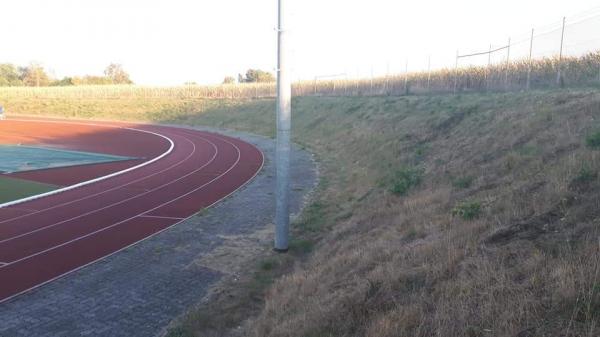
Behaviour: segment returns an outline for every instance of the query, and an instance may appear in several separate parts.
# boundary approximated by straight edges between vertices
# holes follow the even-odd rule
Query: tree
[[[110,85],[114,83],[112,79],[106,76],[101,76],[85,75],[87,76],[79,77],[73,77],[72,80],[73,84],[77,86],[78,85]]]
[[[20,67],[19,70],[20,74],[20,78],[23,84],[27,86],[37,86],[35,87],[46,86],[50,84],[50,80],[44,69],[40,64],[36,63],[32,63],[27,67]]]
[[[54,81],[49,85],[54,86],[70,86],[74,85],[73,78],[69,77],[64,77],[63,79]]]
[[[231,76],[226,76],[223,81],[223,84],[231,84],[235,83],[235,78]]]
[[[131,84],[134,83],[130,80],[129,75],[123,68],[122,65],[118,64],[112,63],[105,69],[104,73],[106,77],[111,79],[114,84]]]
[[[22,85],[22,83],[18,69],[12,64],[0,64],[0,86],[18,86]]]
[[[276,78],[269,72],[257,69],[249,69],[246,73],[245,77],[238,75],[240,83],[259,83],[274,82]]]

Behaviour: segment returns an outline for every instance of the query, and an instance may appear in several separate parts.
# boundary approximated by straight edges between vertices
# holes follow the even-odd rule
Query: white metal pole
[[[291,111],[291,80],[288,74],[286,38],[286,15],[284,4],[285,0],[278,0],[278,57],[277,80],[277,130],[276,153],[276,213],[275,217],[276,227],[276,231],[274,249],[279,252],[287,252],[289,245],[289,223],[290,219],[289,210],[289,194],[290,178],[289,174],[290,162]]]

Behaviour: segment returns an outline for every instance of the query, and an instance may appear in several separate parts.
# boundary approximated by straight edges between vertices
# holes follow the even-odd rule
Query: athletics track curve
[[[88,131],[88,144],[78,144],[77,137],[70,138],[72,143],[63,147],[90,150],[103,140],[107,143],[100,146],[105,153],[135,156],[142,159],[125,163],[90,165],[51,170],[40,170],[36,179],[36,172],[27,172],[27,179],[42,181],[56,180],[73,184],[123,171],[124,173],[50,196],[0,208],[0,303],[119,251],[171,227],[201,210],[214,204],[231,194],[249,181],[260,171],[264,159],[262,153],[252,145],[237,139],[213,133],[173,127],[150,125],[128,125],[112,123],[94,123],[94,127],[102,130]],[[30,127],[38,131],[53,128],[84,128],[92,123],[42,120],[12,120],[25,128]],[[128,146],[127,138],[134,139],[135,146]],[[169,145],[165,138],[173,143],[172,151],[167,152]],[[142,140],[138,130],[147,131]],[[3,129],[0,121],[0,137]],[[132,167],[137,169],[124,171]]]

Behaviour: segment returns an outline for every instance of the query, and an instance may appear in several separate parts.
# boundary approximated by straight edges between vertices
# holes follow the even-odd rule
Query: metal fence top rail
[[[495,49],[483,52],[479,52],[470,54],[458,55],[457,58],[461,58],[468,57],[484,55],[507,49],[511,46],[510,45],[506,45]]]

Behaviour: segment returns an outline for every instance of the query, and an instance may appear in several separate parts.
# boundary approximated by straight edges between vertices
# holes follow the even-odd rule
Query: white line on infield
[[[165,202],[157,206],[140,213],[131,217],[89,233],[54,246],[10,262],[4,265],[0,266],[0,269],[32,258],[41,255],[59,248],[84,239],[86,238],[105,231],[151,212],[156,210],[166,205],[168,205],[198,191],[211,184],[228,173],[235,167],[237,166],[241,158],[241,151],[236,145],[223,139],[223,140],[237,149],[237,158],[235,163],[217,177],[190,191],[178,197]]]
[[[74,272],[82,269],[99,261],[103,260],[124,250],[136,245],[140,243],[156,236],[172,228],[186,220],[182,220],[155,233],[118,250],[99,258],[84,265],[75,268],[53,278],[36,285],[20,292],[12,295],[4,299],[0,299],[0,304],[4,302],[8,301],[20,295],[32,290],[40,287],[64,276]],[[263,151],[258,150],[261,155],[261,164],[260,168],[256,171],[254,175],[243,184],[229,194],[218,200],[214,202],[214,203],[204,208],[207,209],[212,207],[221,201],[226,199],[230,196],[243,188],[248,184],[261,172],[263,168],[265,163],[265,159]],[[233,144],[226,140],[225,141],[227,142],[233,145]]]
[[[43,226],[31,231],[14,236],[6,239],[0,240],[0,244],[11,241],[42,231],[55,227],[64,223],[66,223],[104,210],[124,203],[130,201],[148,194],[179,181],[201,170],[205,167],[212,163],[216,157],[218,153],[218,148],[217,150],[216,145],[211,143],[215,148],[215,153],[208,163],[206,163],[200,167],[191,172],[187,174],[162,185],[155,187],[150,190],[116,202],[105,206],[100,208],[95,209],[71,218],[49,225]],[[195,152],[195,146],[194,149]]]
[[[125,187],[144,180],[165,172],[173,168],[178,166],[188,160],[191,156],[195,154],[196,148],[194,144],[186,138],[185,140],[192,144],[193,150],[186,158],[171,166],[162,170],[143,177],[129,182],[123,185],[121,185],[108,189],[76,199],[46,208],[45,209],[37,210],[32,213],[27,214],[4,220],[0,221],[0,224],[6,223],[40,213],[51,210],[95,197],[115,190]],[[200,137],[199,138],[205,141],[212,144],[211,142],[204,138]]]
[[[59,189],[33,196],[16,200],[9,202],[0,204],[0,208],[6,207],[34,200],[48,196],[53,195],[74,189],[118,176],[132,171],[151,164],[163,158],[171,153],[174,148],[174,142],[169,138],[160,134],[150,131],[126,127],[96,124],[92,123],[65,122],[53,121],[44,121],[21,119],[11,119],[12,121],[25,122],[38,122],[45,123],[66,124],[83,125],[107,127],[135,131],[154,135],[165,139],[170,143],[170,147],[167,151],[156,157],[150,160],[130,168],[107,175]]]

